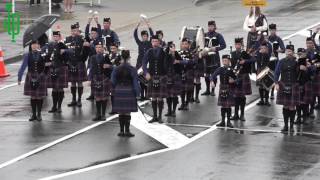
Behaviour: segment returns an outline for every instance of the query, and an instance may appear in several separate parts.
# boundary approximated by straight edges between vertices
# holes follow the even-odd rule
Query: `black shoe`
[[[209,96],[210,94],[210,92],[208,91],[206,91],[200,95],[205,96]]]
[[[179,111],[184,110],[185,106],[185,104],[181,104],[181,105],[178,109]]]
[[[58,113],[62,113],[62,112],[61,108],[58,108],[56,112]]]
[[[106,116],[101,116],[101,121],[106,121],[107,117],[106,119]]]
[[[29,121],[32,121],[37,120],[37,116],[36,115],[32,115],[29,119]]]
[[[124,132],[124,136],[129,137],[134,137],[135,135],[134,134],[130,132],[126,132],[125,134]]]
[[[68,104],[68,107],[72,107],[77,106],[77,102],[76,101],[72,101],[72,102]]]
[[[52,109],[47,112],[50,113],[56,113],[57,112],[57,108],[55,108],[53,107]]]
[[[245,115],[241,115],[240,118],[241,121],[246,121],[245,117],[243,116]]]
[[[161,118],[159,119],[158,117],[158,122],[159,124],[163,124],[164,123]]]
[[[199,98],[196,98],[195,101],[198,105],[200,102]]]
[[[123,132],[119,132],[117,135],[120,137],[124,137],[125,135],[125,133]]]
[[[227,127],[232,128],[233,128],[233,126],[231,122],[229,121],[227,121]]]
[[[158,119],[154,117],[153,119],[148,122],[149,123],[159,122],[158,121]]]
[[[176,117],[176,113],[174,112],[172,112],[171,117]]]
[[[288,126],[284,126],[281,130],[281,132],[288,132]]]
[[[78,101],[77,104],[78,107],[82,107],[82,105],[81,101]]]
[[[112,111],[108,113],[110,114],[108,115],[113,115],[118,113]]]
[[[265,104],[263,100],[262,102],[261,100],[256,104],[259,106],[263,106]]]
[[[225,127],[225,123],[226,122],[222,121],[220,123],[215,126],[219,127]]]
[[[296,122],[295,120],[294,124],[302,124],[301,119],[301,117],[297,117]]]
[[[272,100],[274,100],[274,95],[271,95],[270,98]]]
[[[94,100],[94,96],[92,95],[91,95],[87,98],[85,99],[88,100],[90,100],[88,101]]]
[[[272,105],[268,102],[265,102],[264,105],[266,106],[270,106]]]
[[[191,100],[188,102],[193,103],[195,102],[195,99],[193,97],[189,99]]]
[[[42,120],[42,116],[40,115],[37,116],[37,121],[41,122]]]
[[[239,120],[240,119],[238,115],[235,115],[231,117],[230,120]]]
[[[211,96],[215,96],[215,92],[213,90],[210,94]]]
[[[165,116],[169,117],[167,116],[172,116],[172,113],[171,112],[167,112],[165,115]]]
[[[101,116],[96,116],[96,117],[91,120],[93,121],[102,121]]]

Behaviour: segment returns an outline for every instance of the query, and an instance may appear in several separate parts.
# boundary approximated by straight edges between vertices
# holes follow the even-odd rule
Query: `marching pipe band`
[[[31,46],[31,51],[25,54],[23,62],[18,74],[18,81],[20,85],[24,70],[28,68],[24,90],[24,94],[31,97],[32,116],[29,121],[42,120],[41,113],[43,99],[47,94],[47,88],[52,88],[52,97],[53,105],[49,113],[61,113],[63,99],[65,95],[64,90],[71,83],[72,102],[67,105],[71,107],[82,107],[81,99],[83,92],[83,82],[90,81],[91,96],[87,99],[96,101],[96,115],[92,121],[105,121],[106,117],[107,100],[111,97],[112,110],[111,114],[119,114],[120,131],[119,136],[135,136],[129,131],[130,121],[130,112],[137,112],[137,98],[141,96],[142,101],[151,99],[153,117],[150,123],[156,122],[163,123],[162,113],[165,99],[168,107],[165,116],[176,117],[176,111],[180,96],[181,101],[179,110],[184,111],[192,110],[190,103],[200,103],[199,94],[201,87],[201,76],[205,81],[206,89],[202,95],[210,95],[215,96],[215,88],[218,84],[218,75],[220,81],[218,97],[218,106],[221,106],[221,113],[222,121],[216,126],[224,126],[233,127],[231,120],[238,120],[245,121],[245,115],[246,97],[252,94],[251,80],[249,74],[257,73],[257,86],[259,87],[260,101],[258,105],[270,106],[269,99],[269,90],[274,88],[278,91],[276,104],[283,105],[284,128],[282,132],[293,131],[293,123],[300,124],[306,123],[306,117],[314,117],[313,112],[315,107],[316,97],[320,97],[320,56],[319,49],[312,37],[306,39],[306,49],[299,48],[297,59],[294,53],[294,47],[291,43],[285,48],[282,40],[276,33],[276,25],[271,23],[269,27],[270,33],[265,30],[265,18],[261,13],[256,19],[257,23],[250,30],[248,39],[250,47],[244,47],[243,38],[235,38],[234,43],[235,51],[230,46],[230,54],[222,54],[222,67],[220,63],[220,51],[226,48],[226,43],[222,34],[216,32],[216,21],[208,21],[208,32],[204,33],[199,27],[194,33],[203,33],[203,39],[196,39],[202,36],[186,37],[181,37],[180,50],[176,50],[176,45],[173,41],[166,43],[163,39],[163,31],[157,30],[155,36],[149,21],[145,15],[140,15],[141,20],[135,29],[133,36],[138,47],[139,51],[135,67],[130,66],[130,52],[126,50],[119,50],[120,41],[118,35],[111,28],[111,18],[103,18],[103,27],[98,22],[98,12],[89,12],[90,16],[85,29],[85,35],[81,36],[79,23],[71,25],[71,35],[62,41],[60,31],[53,31],[53,40],[40,49],[38,41],[32,41]],[[147,30],[142,30],[139,38],[138,31],[142,24],[146,24]],[[286,53],[286,58],[279,60],[279,53]],[[247,19],[247,25],[253,20]],[[232,116],[231,107],[235,108]],[[91,25],[93,19],[96,26]],[[273,98],[273,89],[270,97]],[[199,45],[199,41],[204,43]]]

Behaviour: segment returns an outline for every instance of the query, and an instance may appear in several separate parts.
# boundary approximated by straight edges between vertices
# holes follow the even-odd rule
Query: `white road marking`
[[[118,160],[97,165],[96,165],[81,169],[60,174],[43,178],[39,180],[52,180],[62,178],[64,177],[82,173],[101,168],[121,163],[127,162],[133,160],[139,159],[157,154],[158,154],[181,148],[199,139],[217,129],[216,125],[217,123],[216,124],[205,130],[201,132],[195,136],[186,140],[185,138],[181,138],[181,142],[173,143],[174,144],[169,144],[169,147],[165,149],[139,155],[133,156],[131,157]],[[139,115],[135,115],[133,119],[132,117],[132,122],[135,122],[137,118],[144,118],[141,111],[139,111]],[[257,101],[254,101],[247,106],[245,110],[246,111],[254,107]],[[169,143],[165,139],[165,143]],[[158,125],[156,126],[160,126],[162,125]]]
[[[16,86],[18,86],[18,83],[11,83],[13,84],[6,85],[2,87],[0,87],[0,92],[2,90]],[[25,81],[21,81],[21,84],[25,83],[23,82]]]
[[[92,129],[96,127],[106,123],[118,117],[118,115],[114,115],[110,117],[105,121],[98,122],[84,128],[77,131],[73,133],[58,139],[52,142],[40,147],[29,152],[19,156],[15,158],[1,164],[0,165],[0,169],[10,165],[26,158],[33,155],[38,153],[42,151],[60,143],[76,136]],[[142,102],[138,105],[142,105],[148,103],[147,101],[143,101],[145,102]]]
[[[314,24],[309,26],[294,33],[290,35],[286,36],[283,38],[281,39],[286,40],[288,40],[293,37],[299,35],[309,37],[310,35],[310,31],[308,31],[320,25],[320,22],[318,22]]]

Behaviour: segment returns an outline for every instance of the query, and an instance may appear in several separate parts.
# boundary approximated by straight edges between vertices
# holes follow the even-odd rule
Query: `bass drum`
[[[203,28],[198,26],[194,27],[188,27],[184,26],[182,29],[181,34],[181,41],[184,38],[188,38],[191,42],[191,50],[193,50],[197,48],[199,48],[199,50],[202,50],[204,48],[205,42],[204,34],[204,30]]]

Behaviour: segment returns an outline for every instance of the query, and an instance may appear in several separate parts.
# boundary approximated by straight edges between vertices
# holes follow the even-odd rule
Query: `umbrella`
[[[25,47],[29,45],[33,40],[38,40],[47,30],[51,28],[54,23],[60,18],[60,15],[50,14],[52,15],[46,15],[42,16],[35,21],[30,25],[28,27],[24,33],[23,38],[23,47]]]

